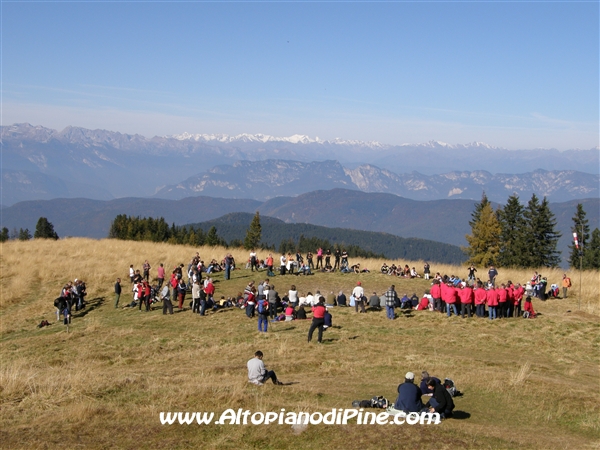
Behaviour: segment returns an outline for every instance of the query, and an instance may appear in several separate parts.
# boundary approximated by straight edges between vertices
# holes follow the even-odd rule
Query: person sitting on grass
[[[406,373],[404,382],[398,386],[398,396],[394,406],[395,409],[407,413],[416,412],[420,412],[424,407],[421,400],[422,394],[421,389],[414,384],[414,373],[409,372]]]
[[[300,305],[302,306],[299,306],[298,310],[296,313],[296,319],[299,320],[306,320],[307,318],[306,311],[304,305]]]
[[[442,383],[437,382],[433,379],[430,379],[427,383],[428,387],[433,390],[432,396],[427,405],[429,408],[429,412],[433,413],[435,412],[439,413],[441,418],[443,419],[451,417],[455,406],[452,397]]]
[[[263,361],[263,354],[260,350],[255,352],[254,357],[247,362],[248,374],[249,382],[260,386],[264,384],[268,379],[272,380],[273,384],[278,385],[283,385],[283,383],[277,379],[277,377],[274,371],[267,371],[267,370]]]
[[[285,321],[291,321],[295,319],[296,312],[294,307],[293,303],[288,303],[288,305],[285,310]]]
[[[429,379],[430,380],[434,380],[436,383],[441,384],[441,380],[440,379],[435,377],[431,377],[427,371],[422,371],[421,375],[422,379],[420,384],[420,388],[424,396],[432,396],[433,394],[433,389],[428,386]]]
[[[369,308],[372,310],[380,311],[381,309],[380,297],[378,296],[376,292],[373,292],[373,294],[369,299]]]

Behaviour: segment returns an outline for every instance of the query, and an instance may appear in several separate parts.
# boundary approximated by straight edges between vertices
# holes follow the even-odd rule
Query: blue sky
[[[599,142],[599,2],[325,2],[8,2],[2,1],[2,124],[25,122],[60,129],[68,125],[99,128],[149,136],[182,133],[261,133],[279,136],[302,134],[323,139],[344,138],[398,144],[437,140],[454,144],[478,141],[511,149],[543,147],[563,149],[597,147]]]

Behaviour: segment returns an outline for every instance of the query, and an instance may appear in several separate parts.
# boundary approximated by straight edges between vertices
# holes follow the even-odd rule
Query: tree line
[[[549,203],[545,196],[541,202],[534,193],[526,205],[521,204],[516,193],[509,197],[505,205],[495,210],[484,193],[480,202],[476,204],[470,223],[472,233],[465,236],[469,246],[463,248],[469,259],[468,263],[479,265],[496,265],[504,267],[524,268],[537,267],[556,267],[561,263],[560,253],[556,248],[561,235],[556,229],[556,219],[549,207]],[[582,205],[578,204],[573,221],[572,232],[577,234],[580,248],[576,249],[574,243],[570,245],[571,251],[569,261],[570,267],[579,268],[581,259],[583,269],[600,269],[600,231],[596,227],[590,239],[588,222]]]
[[[0,231],[0,242],[5,242],[9,240],[17,240],[26,241],[32,238],[54,239],[55,240],[59,239],[59,235],[55,232],[53,224],[44,217],[40,217],[37,222],[35,231],[33,237],[28,228],[21,228],[17,231],[15,227],[12,232],[9,232],[8,228],[4,227]]]
[[[261,243],[262,230],[259,213],[257,212],[250,223],[243,240],[236,238],[227,242],[217,234],[217,229],[214,225],[205,233],[200,227],[168,225],[163,216],[157,219],[150,217],[135,217],[124,215],[119,215],[112,221],[108,236],[115,239],[140,241],[163,242],[174,244],[201,246],[205,245],[244,248],[248,250],[257,249],[276,251],[275,245],[266,246]],[[299,250],[303,253],[314,251],[319,247],[326,249],[345,248],[350,257],[380,258],[384,256],[355,245],[344,246],[337,244],[333,247],[327,239],[322,239],[301,235],[298,241],[290,238],[281,241],[277,249],[281,253],[294,253]]]

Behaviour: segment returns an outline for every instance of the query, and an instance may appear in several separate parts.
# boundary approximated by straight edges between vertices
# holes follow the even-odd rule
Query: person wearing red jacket
[[[529,296],[525,298],[524,312],[528,314],[526,318],[535,318],[536,314],[533,308],[531,296],[530,298]]]
[[[507,283],[506,291],[507,293],[507,306],[506,317],[508,318],[513,317],[514,301],[514,286],[510,280]]]
[[[497,315],[498,313],[498,318],[502,318],[506,317],[507,307],[507,296],[506,285],[503,283],[496,289],[498,297],[498,308]]]
[[[441,291],[440,284],[439,280],[435,279],[432,284],[431,288],[430,293],[433,299],[434,309],[436,311],[442,312],[442,306]]]
[[[460,291],[459,290],[459,294],[461,305],[461,314],[462,318],[465,318],[465,311],[468,317],[472,317],[471,305],[473,304],[474,296],[473,290],[469,285],[464,285]]]
[[[442,301],[446,302],[447,317],[451,317],[451,310],[453,311],[455,316],[458,316],[458,312],[457,310],[456,303],[458,299],[458,290],[452,286],[448,284],[442,283],[441,287]]]
[[[323,330],[325,313],[326,313],[326,308],[322,301],[320,300],[316,305],[312,307],[313,317],[310,329],[308,335],[308,342],[311,342],[314,330],[318,328],[318,342],[321,343],[322,341]],[[324,297],[319,297],[321,299]]]
[[[499,301],[498,300],[498,295],[497,291],[494,287],[490,285],[486,295],[486,301],[488,306],[489,318],[491,320],[497,319],[497,309]]]
[[[137,285],[137,299],[140,312],[142,309],[142,303],[145,303],[144,290],[144,286],[142,282],[140,281]]]
[[[476,313],[477,317],[485,317],[485,306],[487,295],[487,293],[483,286],[481,282],[479,282],[476,289],[474,291],[475,303],[476,309]]]
[[[513,292],[514,300],[513,305],[514,303],[514,317],[520,317],[521,315],[521,304],[523,296],[524,296],[525,290],[521,284],[517,284]]]

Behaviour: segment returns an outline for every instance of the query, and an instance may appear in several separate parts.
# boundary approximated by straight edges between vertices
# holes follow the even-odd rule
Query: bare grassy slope
[[[274,323],[266,337],[256,332],[256,321],[247,319],[241,310],[227,310],[205,317],[193,316],[189,311],[169,316],[113,308],[112,286],[117,275],[126,282],[129,263],[139,267],[147,257],[155,268],[160,261],[168,266],[187,261],[198,249],[145,243],[70,239],[57,241],[11,242],[2,246],[1,263],[2,304],[0,310],[1,327],[0,438],[5,448],[65,447],[176,448],[522,448],[595,448],[600,434],[598,379],[598,273],[584,273],[582,312],[577,311],[578,274],[570,273],[575,285],[570,299],[534,303],[541,316],[535,320],[463,320],[426,312],[403,314],[394,322],[386,320],[384,312],[359,315],[348,309],[334,308],[334,328],[325,332],[325,345],[305,344],[309,322]],[[384,395],[393,401],[396,387],[406,371],[424,371],[454,379],[465,395],[456,399],[457,418],[445,421],[439,426],[311,426],[298,435],[287,425],[253,426],[160,426],[159,411],[222,411],[228,407],[265,411],[323,411],[350,407],[352,400]],[[293,282],[302,291],[350,289],[359,278],[368,292],[382,292],[392,281],[387,275],[373,274],[320,274],[310,277],[275,277],[272,281],[281,293]],[[80,277],[88,282],[89,308],[75,316],[69,335],[59,323],[38,331],[35,326],[42,318],[55,322],[52,302],[64,281]],[[245,364],[257,348],[263,350],[267,367],[275,369],[282,380],[299,382],[286,387],[248,385]],[[217,294],[231,295],[242,289],[249,280],[262,277],[240,269],[229,282],[217,276]],[[398,291],[421,294],[428,284],[423,280],[394,280]],[[500,270],[500,280],[525,281],[531,274]],[[223,257],[225,249],[199,249],[204,260]],[[465,268],[433,266],[434,272],[466,274]],[[541,271],[552,282],[559,282],[561,273]],[[377,269],[381,261],[362,261],[362,265]],[[246,260],[246,252],[234,255],[238,261]]]

